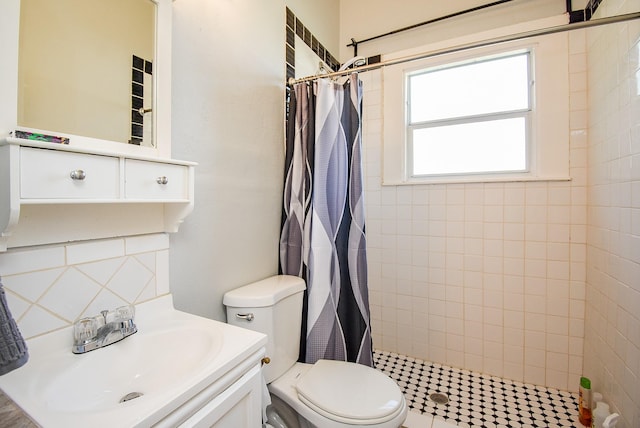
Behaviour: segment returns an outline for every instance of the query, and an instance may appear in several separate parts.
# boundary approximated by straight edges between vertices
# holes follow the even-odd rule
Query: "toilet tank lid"
[[[264,307],[271,306],[283,299],[287,297],[302,291],[306,288],[305,281],[301,278],[289,275],[276,275],[238,288],[225,293],[223,300],[224,305],[230,307]]]

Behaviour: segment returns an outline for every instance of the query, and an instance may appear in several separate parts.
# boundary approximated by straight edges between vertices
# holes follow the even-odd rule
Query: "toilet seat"
[[[360,364],[349,363],[341,361],[318,360],[310,369],[299,378],[295,386],[299,399],[310,408],[327,418],[342,423],[354,425],[373,425],[386,422],[396,417],[405,408],[402,393],[393,380],[376,370]]]

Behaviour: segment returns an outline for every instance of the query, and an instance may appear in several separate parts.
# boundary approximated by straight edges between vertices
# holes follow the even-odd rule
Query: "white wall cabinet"
[[[151,158],[76,148],[52,143],[7,138],[0,141],[0,252],[10,247],[32,245],[133,234],[165,232],[176,232],[181,222],[193,210],[194,196],[194,173],[195,163],[168,159]]]
[[[118,158],[109,156],[101,156],[60,151],[53,151],[27,147],[21,147],[19,151],[20,177],[20,195],[21,203],[32,203],[37,200],[48,201],[72,200],[119,199],[119,183],[120,175]]]
[[[125,167],[124,171],[125,181],[125,198],[128,200],[153,200],[176,201],[183,200],[187,201],[189,197],[188,193],[189,187],[188,179],[189,167],[184,165],[180,165],[130,159],[125,159],[124,162]]]

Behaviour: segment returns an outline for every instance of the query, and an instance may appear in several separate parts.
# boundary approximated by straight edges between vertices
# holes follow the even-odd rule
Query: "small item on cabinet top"
[[[39,141],[55,143],[60,144],[69,144],[70,139],[67,137],[63,137],[31,132],[27,131],[16,130],[15,132],[11,133],[17,138],[25,139],[35,141]]]

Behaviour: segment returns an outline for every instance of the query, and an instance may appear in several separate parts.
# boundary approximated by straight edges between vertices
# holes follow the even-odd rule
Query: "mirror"
[[[65,134],[156,148],[153,134],[155,110],[154,71],[156,48],[156,2],[148,0],[20,0],[19,56],[18,61],[18,105],[17,118],[19,128],[43,131],[56,135]]]

